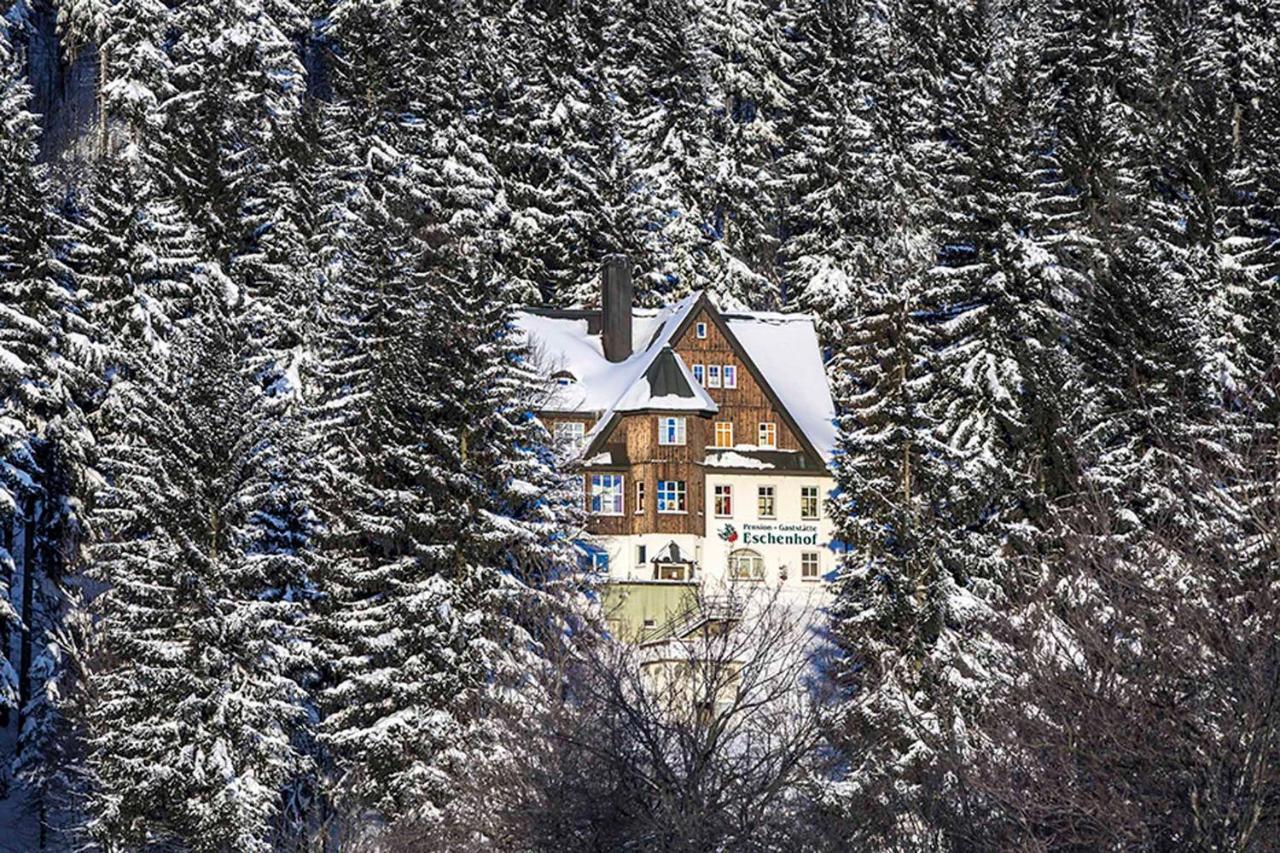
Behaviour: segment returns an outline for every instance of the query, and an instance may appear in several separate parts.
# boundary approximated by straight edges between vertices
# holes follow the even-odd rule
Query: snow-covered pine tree
[[[119,429],[103,446],[104,483],[93,514],[98,539],[89,552],[89,575],[104,588],[91,604],[96,620],[89,660],[88,699],[82,715],[88,746],[90,834],[108,848],[160,842],[197,850],[267,850],[283,788],[301,769],[290,740],[304,721],[299,686],[289,677],[299,649],[299,603],[285,592],[298,579],[294,561],[281,562],[271,504],[271,475],[279,445],[275,421],[262,417],[262,395],[248,370],[247,336],[225,299],[235,291],[225,281],[207,280],[200,287],[199,322],[183,327],[169,358],[144,360],[132,379],[118,384],[106,405],[119,409]]]
[[[45,166],[37,162],[39,127],[28,107],[31,97],[6,23],[0,27],[0,154],[0,170],[6,177],[0,190],[0,344],[3,354],[3,416],[6,426],[5,491],[18,504],[7,506],[3,544],[10,555],[21,549],[20,571],[5,578],[21,588],[18,620],[5,620],[5,654],[17,651],[16,670],[20,760],[15,764],[25,783],[29,804],[42,823],[58,792],[57,753],[49,736],[59,725],[59,709],[46,700],[47,681],[61,676],[36,663],[48,659],[50,632],[58,629],[68,605],[62,585],[82,537],[82,514],[88,451],[92,444],[80,406],[93,391],[92,344],[70,271],[63,262],[67,241],[62,216],[50,207]]]
[[[5,600],[1,609],[5,663],[0,673],[0,698],[7,713],[19,705],[17,668],[9,663],[12,632],[21,632],[19,616],[9,604],[15,569],[13,558],[15,540],[22,534],[24,514],[39,494],[39,468],[36,458],[36,412],[49,406],[45,395],[39,393],[42,362],[53,332],[52,293],[48,264],[52,252],[44,216],[45,206],[43,172],[36,164],[38,126],[28,107],[31,93],[23,77],[21,59],[9,37],[8,27],[0,20],[0,126],[6,131],[0,138],[0,171],[7,177],[0,189],[0,357],[3,400],[3,484]]]
[[[850,314],[860,283],[871,277],[868,240],[858,237],[876,227],[868,217],[880,201],[863,194],[874,184],[874,140],[867,116],[869,103],[859,71],[861,58],[869,55],[872,47],[861,40],[875,30],[861,26],[855,3],[803,0],[791,8],[787,27],[792,55],[790,87],[798,93],[785,126],[785,150],[778,168],[790,187],[784,194],[784,277],[789,294],[800,307],[814,315],[823,344],[835,343]],[[873,170],[870,181],[863,178],[864,170]]]
[[[491,117],[499,144],[493,157],[511,212],[501,269],[527,294],[524,301],[566,305],[598,301],[598,259],[610,253],[638,254],[631,244],[636,236],[620,159],[623,106],[609,88],[606,73],[612,47],[603,40],[607,9],[598,5],[527,2],[514,9],[510,31],[503,34],[507,55],[501,67],[519,66],[523,73],[510,75],[506,104]]]
[[[634,259],[639,273],[635,281],[637,300],[662,302],[708,284],[715,267],[710,252],[712,218],[705,196],[709,165],[714,163],[710,145],[710,53],[693,0],[643,0],[608,5],[604,75],[609,92],[626,110],[621,133],[617,181],[623,196],[616,201],[630,210],[631,245],[640,250]]]
[[[696,5],[699,29],[704,32],[710,58],[708,71],[709,143],[706,148],[704,201],[715,238],[711,257],[716,269],[709,273],[711,287],[729,304],[739,304],[759,310],[780,308],[785,296],[777,254],[781,244],[785,186],[777,163],[784,146],[782,131],[794,95],[788,86],[790,53],[785,47],[784,6],[769,0],[701,0]]]
[[[839,540],[847,547],[834,591],[831,632],[838,652],[831,675],[849,697],[831,716],[832,736],[850,762],[830,792],[834,805],[852,818],[849,829],[868,844],[891,836],[907,824],[924,833],[926,813],[942,800],[945,779],[937,769],[955,734],[948,670],[955,645],[947,620],[968,606],[971,615],[982,608],[976,597],[958,584],[942,561],[943,542],[954,520],[949,499],[955,484],[947,447],[937,440],[930,416],[937,384],[931,272],[937,263],[942,216],[935,170],[944,157],[942,93],[950,81],[942,47],[953,23],[949,4],[917,0],[867,4],[859,20],[869,49],[865,74],[874,155],[863,173],[866,229],[857,250],[869,265],[848,323],[838,332],[840,345],[831,367],[835,397],[843,412],[835,471],[837,487],[831,506]]]
[[[946,498],[951,534],[942,544],[944,560],[958,583],[991,605],[1006,606],[1018,585],[1023,561],[1043,538],[1049,506],[1071,488],[1072,466],[1065,453],[1067,419],[1075,405],[1073,371],[1064,343],[1072,327],[1068,312],[1082,281],[1054,256],[1053,187],[1047,184],[1034,116],[1035,44],[1031,31],[1001,22],[969,6],[959,6],[949,17],[949,70],[942,90],[939,133],[947,142],[937,166],[941,213],[936,240],[938,261],[928,275],[927,318],[931,329],[935,376],[927,411],[956,483]],[[959,632],[976,637],[980,630]]]
[[[1246,420],[1257,419],[1274,429],[1277,422],[1276,367],[1280,360],[1276,331],[1280,326],[1280,177],[1280,97],[1270,83],[1280,71],[1280,6],[1272,0],[1215,0],[1201,4],[1190,17],[1198,37],[1192,39],[1187,71],[1192,100],[1181,130],[1191,144],[1181,145],[1200,181],[1187,181],[1196,204],[1188,227],[1211,252],[1207,265],[1216,274],[1205,277],[1205,299],[1208,305],[1212,356],[1210,380],[1220,387],[1227,409],[1248,409]]]
[[[110,383],[117,372],[127,374],[132,363],[144,352],[163,350],[177,323],[191,314],[191,274],[197,258],[193,231],[176,205],[155,197],[153,184],[137,149],[131,147],[99,164],[97,177],[84,200],[84,211],[73,229],[74,245],[71,260],[77,274],[77,283],[88,299],[90,321],[99,339],[106,383]]]

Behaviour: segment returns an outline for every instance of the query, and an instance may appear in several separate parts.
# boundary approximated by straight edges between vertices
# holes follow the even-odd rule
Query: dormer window
[[[695,326],[695,331],[697,339],[706,339],[708,330],[706,322],[698,322]]]
[[[562,370],[552,374],[552,378],[558,385],[568,385],[576,383],[577,381],[576,377],[569,371]]]

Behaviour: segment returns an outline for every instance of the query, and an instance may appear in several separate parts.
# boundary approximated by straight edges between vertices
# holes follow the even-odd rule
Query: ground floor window
[[[760,486],[758,489],[758,516],[763,519],[770,519],[776,517],[775,491],[773,486]]]
[[[748,549],[740,549],[730,553],[728,559],[729,574],[732,579],[745,580],[762,580],[764,576],[764,569],[763,560],[760,554]]]
[[[816,552],[803,552],[801,555],[800,567],[802,580],[816,580],[819,576],[819,559],[820,555]]]
[[[686,509],[686,485],[685,481],[662,480],[658,481],[657,497],[657,508],[659,513],[684,513]]]
[[[813,520],[819,518],[819,491],[817,486],[806,486],[801,488],[801,518],[807,520]]]
[[[683,563],[661,563],[657,565],[657,580],[683,581],[688,579],[689,571],[688,565]]]
[[[714,513],[716,517],[728,517],[732,516],[733,509],[732,502],[732,485],[716,485],[714,488]]]

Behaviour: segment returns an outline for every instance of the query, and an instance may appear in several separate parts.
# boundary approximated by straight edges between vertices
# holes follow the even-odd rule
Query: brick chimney
[[[633,286],[630,260],[624,255],[611,255],[605,259],[602,276],[602,343],[605,356],[610,362],[622,362],[632,355],[632,312]]]

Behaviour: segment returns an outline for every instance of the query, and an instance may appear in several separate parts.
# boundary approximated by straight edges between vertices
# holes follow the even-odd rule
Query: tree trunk
[[[22,591],[20,664],[18,673],[19,689],[18,727],[20,732],[24,719],[25,707],[30,698],[30,672],[32,659],[33,599],[33,591],[36,580],[35,563],[35,530],[37,523],[37,500],[33,497],[28,500],[27,515],[24,524],[22,575],[23,587]]]

